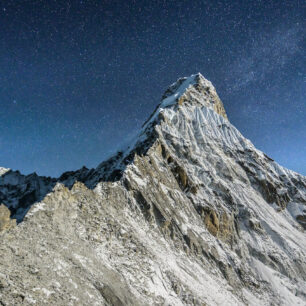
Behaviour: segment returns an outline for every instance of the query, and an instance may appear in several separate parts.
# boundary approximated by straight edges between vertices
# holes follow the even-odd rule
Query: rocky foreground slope
[[[95,169],[83,168],[75,172],[67,172],[57,179],[41,177],[34,174],[28,176],[0,167],[0,225],[0,305],[306,305],[306,178],[280,166],[253,146],[228,120],[222,104],[212,84],[199,74],[177,81],[166,91],[160,104],[131,144],[112,158],[102,163]]]

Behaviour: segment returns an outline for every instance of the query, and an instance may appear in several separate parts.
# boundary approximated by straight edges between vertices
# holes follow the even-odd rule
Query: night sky
[[[2,0],[0,7],[0,166],[19,170],[26,174],[34,171],[42,175],[58,176],[64,171],[77,169],[82,166],[95,167],[135,133],[157,105],[165,89],[180,77],[200,72],[214,84],[232,123],[259,148],[282,165],[306,175],[306,108],[305,93],[306,87],[305,58],[305,1],[298,0],[184,1],[148,1],[112,0],[106,1]]]

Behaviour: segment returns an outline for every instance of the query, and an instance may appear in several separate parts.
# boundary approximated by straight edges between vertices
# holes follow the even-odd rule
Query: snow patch
[[[0,167],[0,176],[4,175],[5,173],[11,170],[12,169]]]
[[[46,204],[43,202],[35,204],[31,207],[31,208],[28,213],[28,216],[30,216],[34,214],[39,211],[45,210],[45,208]]]

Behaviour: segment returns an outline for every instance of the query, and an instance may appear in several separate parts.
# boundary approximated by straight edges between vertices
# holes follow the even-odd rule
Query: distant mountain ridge
[[[35,174],[26,175],[0,167],[0,211],[0,232],[1,240],[0,255],[3,261],[0,265],[0,302],[5,305],[207,305],[302,305],[306,303],[306,177],[280,166],[252,145],[228,120],[225,109],[212,84],[199,73],[186,78],[181,78],[167,89],[160,103],[130,145],[93,169],[82,168],[77,171],[66,172],[58,178],[41,177]],[[20,222],[17,227],[9,216]]]

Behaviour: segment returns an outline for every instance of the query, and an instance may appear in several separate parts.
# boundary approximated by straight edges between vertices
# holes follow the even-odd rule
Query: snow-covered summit
[[[187,90],[189,86],[193,86],[197,84],[201,84],[203,86],[211,88],[209,89],[214,89],[214,88],[211,82],[206,79],[201,73],[196,73],[198,74],[193,74],[188,77],[184,77],[180,78],[175,82],[169,86],[165,92],[162,97],[162,101],[163,101],[170,96],[176,95],[174,96],[179,97],[179,95],[181,95]]]
[[[201,73],[197,73],[192,75],[188,77],[179,78],[177,81],[170,85],[163,95],[160,103],[157,107],[153,113],[145,123],[143,127],[146,127],[152,122],[158,118],[159,113],[162,113],[165,108],[173,106],[177,108],[177,106],[182,106],[185,102],[191,105],[199,107],[204,106],[212,109],[222,116],[227,120],[227,116],[223,104],[218,95],[214,87],[211,82],[204,77]]]

